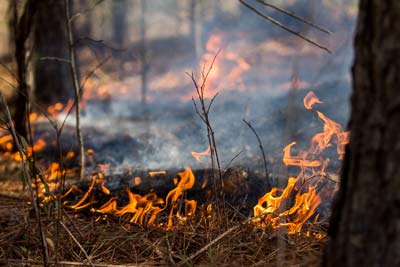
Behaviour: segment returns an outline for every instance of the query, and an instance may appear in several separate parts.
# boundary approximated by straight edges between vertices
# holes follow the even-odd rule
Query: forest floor
[[[324,247],[327,241],[327,237],[319,238],[303,234],[297,235],[288,235],[283,231],[257,227],[251,224],[242,224],[246,220],[232,210],[227,209],[220,215],[215,211],[207,217],[196,216],[170,230],[161,227],[147,226],[129,223],[129,219],[123,217],[119,219],[111,218],[96,222],[93,217],[66,210],[62,217],[63,226],[58,228],[53,214],[42,210],[42,222],[48,248],[51,267],[58,260],[61,266],[244,266],[320,266]],[[35,217],[27,198],[21,197],[0,195],[0,261],[2,266],[43,266],[38,225],[35,221]]]
[[[51,204],[41,205],[40,213],[42,226],[49,255],[49,266],[195,266],[320,266],[324,247],[327,240],[326,235],[315,235],[319,230],[311,223],[305,225],[305,230],[300,234],[288,235],[286,229],[273,229],[269,227],[259,227],[247,221],[248,217],[231,207],[217,208],[207,212],[200,212],[168,229],[164,225],[150,226],[130,222],[130,216],[115,217],[111,215],[101,217],[100,221],[89,211],[73,211],[67,207],[63,207],[61,223],[57,225],[56,210]],[[19,179],[19,173],[17,164],[7,164],[3,164],[3,175],[0,180],[0,266],[44,266],[42,254],[42,243],[40,237],[40,229],[27,193]],[[160,221],[167,221],[166,215],[160,217]]]

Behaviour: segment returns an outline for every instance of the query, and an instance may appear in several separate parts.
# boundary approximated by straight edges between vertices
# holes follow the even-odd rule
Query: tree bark
[[[360,0],[359,15],[355,41],[355,60],[353,68],[353,84],[352,109],[349,127],[351,135],[344,163],[340,190],[336,204],[333,211],[330,230],[330,238],[324,263],[325,266],[400,266],[400,134],[400,93],[398,89],[400,81],[400,0]]]
[[[18,134],[26,139],[27,139],[27,120],[28,112],[27,108],[29,103],[29,95],[30,93],[28,89],[27,78],[27,66],[28,64],[26,56],[27,52],[27,44],[32,26],[31,26],[36,14],[37,4],[35,1],[30,0],[25,3],[22,15],[18,17],[17,1],[10,2],[10,10],[13,14],[11,15],[12,21],[14,25],[12,30],[13,34],[13,38],[15,45],[15,57],[17,65],[18,90],[13,119],[15,123],[15,128]]]
[[[36,100],[42,104],[49,105],[60,101],[66,103],[69,99],[73,97],[73,86],[69,66],[67,63],[52,59],[42,60],[45,57],[51,57],[55,58],[68,59],[68,46],[63,1],[55,0],[43,0],[39,1],[34,1],[38,3],[37,14],[35,23],[34,38],[34,84]]]

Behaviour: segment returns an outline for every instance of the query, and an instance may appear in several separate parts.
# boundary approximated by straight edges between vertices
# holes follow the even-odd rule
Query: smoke
[[[325,1],[291,1],[284,7],[333,31],[331,36],[319,32],[287,16],[254,3],[255,7],[296,30],[329,47],[333,53],[329,54],[278,28],[234,1],[197,1],[194,11],[190,9],[190,1],[151,1],[129,1],[119,7],[133,12],[125,20],[123,51],[113,63],[119,65],[110,71],[118,71],[118,75],[106,74],[119,80],[98,78],[90,90],[92,98],[88,100],[83,118],[83,127],[87,129],[95,128],[102,136],[91,136],[86,144],[97,152],[98,160],[121,166],[156,169],[190,166],[199,168],[207,166],[207,160],[200,164],[191,155],[191,151],[204,151],[208,146],[206,128],[196,113],[191,100],[195,93],[194,87],[186,73],[191,71],[200,78],[203,64],[221,49],[214,68],[217,72],[210,83],[210,93],[220,92],[211,110],[211,122],[214,128],[220,157],[224,167],[232,159],[237,156],[231,165],[243,165],[258,169],[261,165],[261,157],[255,137],[241,119],[249,120],[260,136],[269,164],[279,165],[282,154],[281,149],[289,142],[296,140],[300,146],[307,146],[309,138],[323,127],[314,114],[302,108],[302,98],[311,88],[324,103],[319,107],[331,118],[345,126],[349,115],[350,67],[352,60],[352,40],[355,16],[347,13],[349,3],[333,6]],[[140,100],[143,87],[143,64],[142,60],[146,60],[147,102],[145,108]],[[145,33],[140,35],[141,15],[139,5],[146,2],[144,19]],[[107,87],[108,98],[97,96],[100,84]],[[94,31],[96,38],[107,41],[107,33],[98,29]],[[210,47],[210,38],[219,37],[215,47]],[[240,69],[238,65],[246,63],[249,67]],[[101,4],[97,9],[105,8]]]

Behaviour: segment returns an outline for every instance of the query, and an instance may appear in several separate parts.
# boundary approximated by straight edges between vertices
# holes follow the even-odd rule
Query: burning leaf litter
[[[344,156],[344,147],[348,141],[348,132],[343,131],[341,126],[313,108],[316,103],[323,103],[313,92],[309,92],[304,99],[304,107],[309,110],[313,110],[324,124],[323,131],[312,136],[309,151],[300,151],[294,155],[292,151],[297,142],[289,143],[283,150],[283,163],[287,166],[295,166],[301,169],[297,177],[289,177],[285,188],[281,189],[274,187],[263,195],[253,209],[255,219],[251,221],[260,227],[285,228],[289,234],[300,233],[305,222],[316,215],[316,210],[322,201],[325,201],[319,193],[319,189],[322,185],[326,176],[326,170],[329,162],[323,158],[321,154],[326,148],[336,145],[336,150],[340,160]],[[107,187],[104,172],[109,169],[100,166],[101,171],[92,176],[90,186],[78,201],[73,204],[68,201],[64,201],[65,205],[71,209],[77,211],[88,209],[96,216],[96,220],[105,219],[105,215],[124,216],[129,214],[131,217],[130,222],[146,225],[155,225],[169,229],[186,220],[199,211],[197,200],[189,200],[184,197],[186,191],[191,190],[196,181],[194,174],[190,168],[178,173],[178,177],[174,178],[174,187],[164,198],[157,196],[157,192],[150,192],[144,195],[135,194],[131,190],[127,190],[128,201],[126,205],[120,206],[121,202],[116,196],[112,195]],[[71,176],[73,172],[67,169],[61,169],[58,163],[53,163],[43,172],[44,182],[37,178],[34,185],[38,187],[39,196],[46,202],[50,201],[52,192],[56,192],[58,179],[66,175]],[[0,146],[7,152],[3,154],[19,162],[18,154],[12,153],[12,140],[10,135],[3,135],[0,139]],[[47,145],[43,139],[39,139],[32,148],[30,146],[25,153],[28,158],[32,155],[32,151],[39,152]],[[65,199],[71,195],[81,194],[83,190],[74,185],[61,197]],[[204,152],[192,152],[192,157],[201,162],[201,158],[210,154],[210,146]],[[105,200],[96,198],[92,191],[98,187],[104,198],[109,197],[105,204],[98,205]],[[151,178],[168,174],[165,170],[148,172]],[[141,185],[143,177],[132,177],[133,185]],[[58,104],[48,110],[62,113],[63,107]],[[165,223],[157,217],[164,212],[168,213],[168,218]],[[66,159],[75,157],[74,151],[67,152]],[[207,181],[203,180],[202,189]],[[209,191],[204,193],[209,195]],[[94,207],[95,203],[99,207]]]

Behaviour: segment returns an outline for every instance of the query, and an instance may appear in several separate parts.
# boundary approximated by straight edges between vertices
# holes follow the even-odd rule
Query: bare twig
[[[111,57],[112,56],[109,56],[107,57],[96,65],[87,75],[83,81],[80,87],[80,95],[82,95],[84,87],[86,83],[89,79],[96,71],[98,69],[106,63]]]
[[[9,69],[7,65],[1,62],[0,61],[0,66],[2,66],[10,75],[11,76],[18,82],[18,77],[13,72],[10,68]]]
[[[331,51],[326,47],[322,45],[317,42],[312,40],[300,33],[290,28],[283,24],[279,21],[269,16],[262,13],[252,6],[243,0],[239,0],[239,2],[251,10],[258,15],[274,24],[283,29],[295,35],[309,43],[329,53],[331,53]]]
[[[249,122],[244,119],[242,119],[245,124],[249,127],[256,137],[261,151],[263,157],[264,167],[267,183],[268,188],[272,187],[271,186],[271,183],[268,172],[267,163],[265,153],[263,148],[262,143],[259,137],[259,136],[255,130]]]
[[[276,6],[263,0],[255,0],[258,2],[266,6],[274,9],[289,16],[317,29],[321,31],[330,35],[332,34],[332,32],[310,21],[306,19],[299,16],[292,12]]]
[[[75,230],[79,235],[81,239],[83,239],[83,235],[79,229],[76,225],[75,223],[66,212],[65,209],[62,209],[63,213],[64,213],[64,217],[68,219],[68,220],[71,224]]]
[[[12,88],[16,88],[16,86],[7,80],[1,77],[0,76],[0,80],[4,81],[4,82],[10,86]]]
[[[233,161],[240,156],[240,154],[244,151],[242,150],[240,151],[232,158],[231,158],[225,166],[223,173],[223,175],[225,174],[227,170],[230,166]]]
[[[79,178],[82,179],[84,175],[85,169],[85,158],[84,143],[82,134],[80,128],[80,88],[77,73],[75,59],[75,53],[73,45],[74,43],[71,24],[72,23],[70,13],[70,0],[64,0],[65,11],[67,32],[68,37],[69,55],[69,59],[70,63],[69,64],[73,81],[74,91],[75,95],[76,109],[76,129],[78,141],[80,152],[80,173]]]
[[[192,99],[196,112],[204,123],[206,124],[207,130],[207,135],[210,147],[210,151],[211,151],[210,155],[211,159],[212,169],[215,169],[215,164],[217,165],[220,187],[222,184],[222,173],[218,153],[215,138],[214,131],[210,121],[209,116],[210,109],[215,100],[218,95],[218,92],[213,96],[208,105],[206,103],[204,94],[206,86],[207,79],[212,69],[216,59],[219,54],[222,50],[219,50],[214,57],[207,71],[205,71],[205,66],[203,66],[202,74],[202,81],[200,85],[197,82],[195,78],[193,73],[187,74],[191,79],[194,85],[200,105],[201,111],[198,107],[194,98],[192,96]]]
[[[115,52],[122,52],[126,50],[124,49],[118,48],[111,46],[113,45],[108,44],[103,40],[99,39],[99,40],[88,37],[80,37],[74,41],[74,47],[75,47],[82,44],[81,43],[85,44],[90,48],[92,49],[91,45],[96,44],[100,46]]]
[[[60,225],[62,226],[72,239],[77,245],[84,254],[90,265],[93,267],[95,266],[91,260],[89,256],[86,251],[75,237],[66,226],[62,221],[59,221]]]

